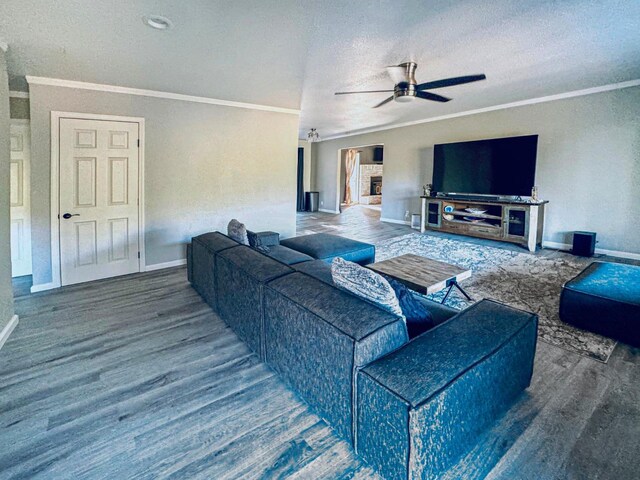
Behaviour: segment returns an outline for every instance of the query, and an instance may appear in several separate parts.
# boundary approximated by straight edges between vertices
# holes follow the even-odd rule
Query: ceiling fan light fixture
[[[407,103],[411,102],[416,98],[412,95],[399,95],[401,96],[396,96],[394,100],[399,103]]]
[[[312,142],[311,143],[320,141],[320,137],[316,129],[317,128],[311,128],[307,134],[307,138],[308,142]]]
[[[154,29],[159,30],[167,30],[173,28],[173,22],[167,18],[159,15],[147,15],[143,17],[143,23],[148,26]]]

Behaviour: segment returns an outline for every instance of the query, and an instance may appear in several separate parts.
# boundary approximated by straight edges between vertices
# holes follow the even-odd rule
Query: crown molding
[[[320,142],[342,138],[388,130],[422,124],[435,122],[489,112],[512,108],[566,99],[600,93],[633,87],[640,86],[640,79],[633,80],[584,89],[547,96],[534,98],[488,107],[435,117],[425,119],[370,128],[326,137]]]
[[[150,97],[182,101],[247,109],[299,115],[301,110],[255,104],[223,100],[219,99],[167,92],[134,88],[67,80],[43,77],[31,76],[24,77],[30,85],[43,85],[113,93]]]
[[[16,98],[22,98],[27,99],[29,98],[29,94],[28,92],[16,91],[9,91],[9,97]]]

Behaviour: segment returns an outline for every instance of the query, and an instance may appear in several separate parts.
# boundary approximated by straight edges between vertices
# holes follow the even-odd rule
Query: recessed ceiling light
[[[143,17],[143,22],[148,26],[155,29],[160,30],[167,30],[173,28],[173,23],[167,18],[162,16],[156,15],[148,15]]]

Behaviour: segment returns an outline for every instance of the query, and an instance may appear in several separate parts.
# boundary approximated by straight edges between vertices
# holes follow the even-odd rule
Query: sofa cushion
[[[357,369],[405,344],[408,338],[403,320],[337,288],[304,274],[297,272],[269,282],[265,288],[265,347],[267,363],[309,403],[315,411],[328,420],[340,436],[351,442],[353,438],[353,398],[355,374]]]
[[[192,242],[198,243],[208,250],[209,252],[216,253],[223,250],[240,245],[240,243],[219,232],[210,232],[193,237]]]
[[[250,348],[264,358],[263,343],[264,326],[263,321],[263,285],[270,280],[294,272],[289,267],[260,253],[252,248],[244,246],[239,246],[220,253],[216,261],[216,279],[218,303],[218,308],[221,316],[225,321]]]
[[[191,245],[189,249],[189,276],[193,287],[216,312],[217,310],[217,299],[214,273],[216,257],[218,253],[230,248],[238,247],[239,243],[218,232],[212,232],[193,237]]]
[[[333,258],[340,257],[346,260],[355,262],[361,265],[366,265],[375,261],[375,247],[374,245],[334,235],[322,233],[308,235],[290,238],[281,241],[281,245],[283,245],[311,256],[316,259],[326,260],[329,264]]]
[[[279,245],[279,234],[276,232],[270,231],[254,232],[247,229],[247,233],[249,244],[252,248],[269,247]]]
[[[369,269],[363,267],[355,263],[344,260],[338,257],[333,259],[331,266],[332,279],[335,285],[361,298],[366,301],[373,303],[383,309],[401,317],[403,314],[394,290],[389,283],[384,277]]]
[[[260,247],[259,250],[266,255],[287,265],[294,265],[303,262],[309,262],[314,260],[313,258],[305,254],[281,245],[274,245],[276,246]]]
[[[631,305],[640,306],[640,266],[622,264],[605,262],[593,262],[577,276],[565,284],[564,288],[580,292],[589,295],[598,296],[610,300]]]
[[[335,286],[332,278],[331,269],[331,265],[322,260],[312,260],[312,261],[300,263],[292,266],[295,270],[304,273],[325,283]]]
[[[232,219],[228,224],[227,229],[227,235],[234,240],[243,245],[249,245],[247,230],[245,225],[236,219]]]

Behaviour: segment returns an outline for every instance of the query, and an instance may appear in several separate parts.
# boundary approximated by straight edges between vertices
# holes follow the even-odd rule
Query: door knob
[[[73,216],[81,216],[78,214],[73,214],[67,213],[63,214],[63,216],[64,219],[68,219],[72,217]]]

